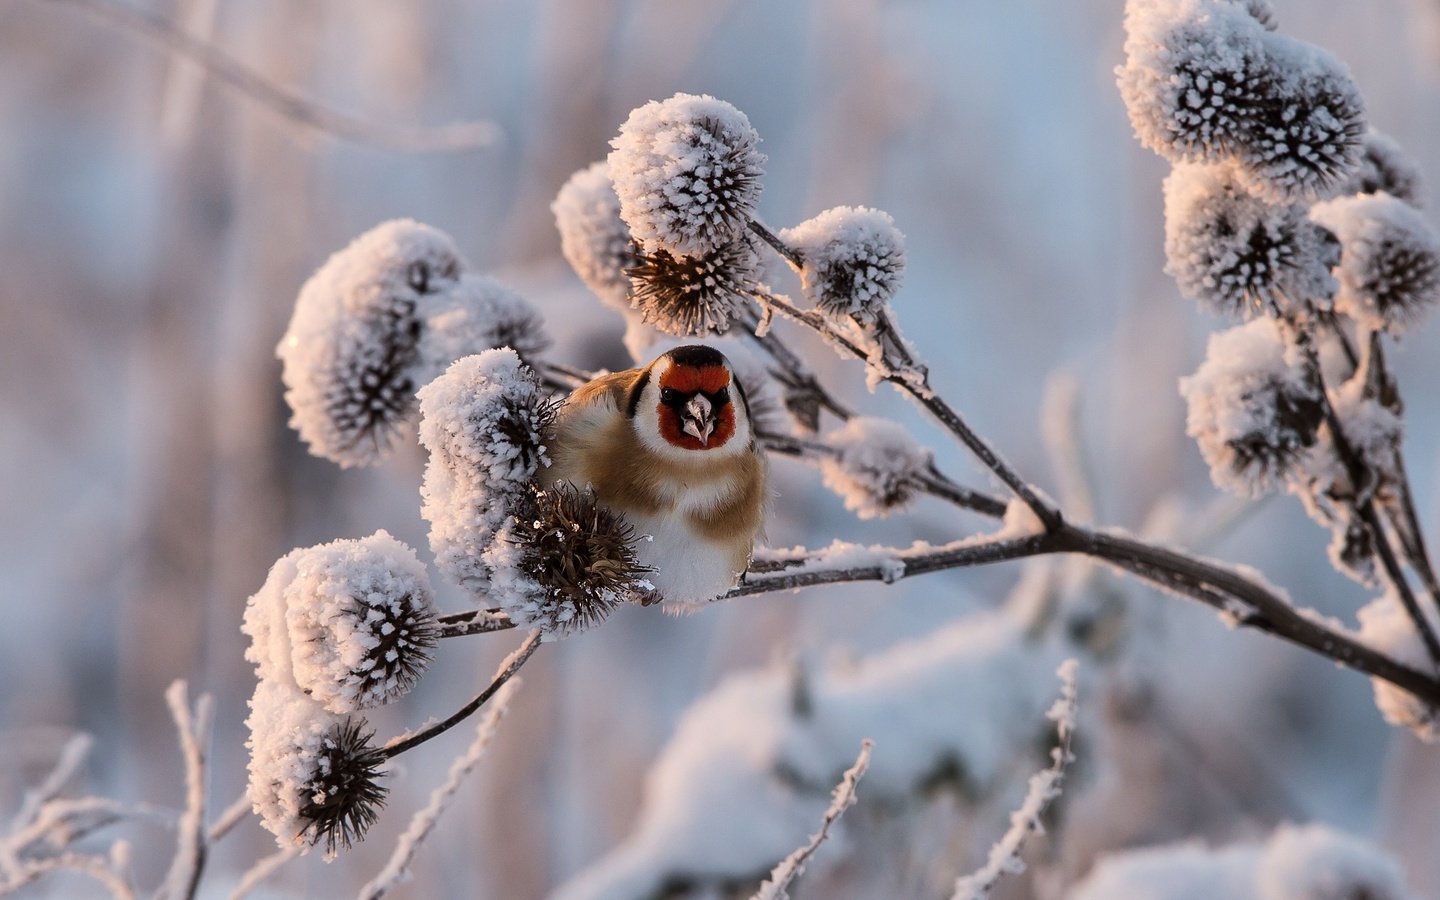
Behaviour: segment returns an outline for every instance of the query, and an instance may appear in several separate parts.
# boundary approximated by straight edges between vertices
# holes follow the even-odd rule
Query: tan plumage
[[[711,348],[694,346],[673,349],[647,366],[603,376],[575,390],[560,411],[546,443],[552,464],[542,477],[549,483],[564,479],[579,487],[592,486],[600,502],[625,516],[639,534],[650,536],[636,547],[642,562],[657,569],[650,579],[659,594],[673,604],[708,600],[728,590],[745,569],[762,522],[766,495],[764,461],[756,446],[743,393],[723,356]],[[714,431],[685,415],[697,409],[707,414]],[[718,389],[722,366],[724,382],[735,390]]]

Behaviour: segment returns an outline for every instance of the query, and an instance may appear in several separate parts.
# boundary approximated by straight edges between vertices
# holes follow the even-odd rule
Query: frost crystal
[[[314,453],[348,467],[377,463],[396,441],[414,407],[415,382],[412,368],[418,360],[421,322],[417,309],[425,296],[447,290],[459,276],[462,264],[453,242],[442,232],[410,220],[396,220],[377,226],[334,255],[302,286],[288,330],[277,347],[293,424]]]
[[[1273,21],[1267,5],[1216,0],[1130,0],[1126,16],[1126,63],[1117,69],[1118,84],[1137,135],[1144,145],[1175,163],[1234,159],[1242,164],[1242,176],[1252,192],[1277,202],[1313,198],[1335,191],[1355,170],[1365,127],[1363,103],[1347,69],[1331,55],[1316,47],[1265,29]]]
[[[299,847],[303,850],[324,840],[328,858],[362,838],[383,804],[387,790],[378,784],[384,757],[371,743],[374,734],[364,730],[363,721],[329,714],[290,685],[261,679],[250,702],[251,713],[246,722],[251,734],[246,746],[250,749],[248,794],[256,812],[282,849]]]
[[[1422,671],[1432,671],[1432,665],[1422,639],[1399,598],[1392,591],[1378,598],[1359,610],[1360,638],[1364,643],[1404,664]],[[1394,726],[1407,728],[1427,743],[1440,742],[1440,711],[1401,688],[1381,679],[1371,678],[1376,704],[1386,722]]]
[[[381,530],[362,540],[339,540],[309,549],[291,557],[297,575],[284,592],[295,683],[330,712],[343,713],[380,706],[407,694],[427,668],[438,637],[428,575],[412,549]]]
[[[630,283],[624,271],[635,262],[629,228],[620,217],[620,204],[611,181],[607,162],[599,161],[573,174],[561,188],[551,206],[560,237],[562,253],[581,280],[607,305],[622,310],[629,308]]]
[[[752,216],[760,193],[765,157],[757,148],[760,139],[746,116],[732,105],[707,95],[680,94],[663,101],[652,101],[632,111],[612,144],[608,163],[623,218],[635,239],[649,252],[665,250],[677,255],[700,256],[730,242]]]
[[[1304,209],[1295,205],[1272,205],[1250,194],[1241,184],[1232,165],[1179,164],[1165,180],[1165,200],[1167,272],[1175,278],[1182,293],[1220,315],[1234,316],[1260,313],[1268,304],[1282,305],[1288,300],[1328,299],[1336,287],[1329,270],[1337,260],[1335,241],[1327,232],[1310,221]]]
[[[1410,325],[1440,299],[1440,237],[1415,208],[1385,193],[1339,198],[1313,207],[1311,217],[1335,233],[1341,244],[1336,307],[1370,328],[1398,333]]]
[[[494,349],[456,361],[447,371],[420,391],[420,440],[430,453],[422,487],[422,516],[431,523],[430,542],[438,567],[473,594],[483,595],[490,586],[490,567],[481,559],[540,466],[547,462],[541,437],[554,412],[532,372],[511,349]]]
[[[843,427],[826,435],[826,443],[836,454],[821,461],[821,470],[824,484],[844,499],[846,508],[855,512],[862,519],[885,517],[906,507],[914,498],[918,477],[930,462],[931,454],[918,444],[907,430],[897,423],[877,418],[855,417]]]
[[[1364,137],[1359,169],[1340,192],[1342,195],[1386,193],[1418,208],[1423,194],[1423,176],[1419,167],[1391,137],[1372,129]]]
[[[1187,433],[1196,440],[1216,485],[1241,495],[1255,496],[1276,487],[1314,443],[1324,410],[1317,390],[1306,377],[1303,366],[1286,345],[1274,321],[1262,318],[1211,336],[1205,360],[1195,374],[1180,380],[1180,391],[1188,403]]]
[[[675,255],[663,249],[638,254],[638,263],[627,270],[633,289],[633,305],[640,311],[643,321],[668,334],[679,336],[702,336],[725,333],[745,302],[745,294],[756,288],[760,281],[761,263],[756,239],[746,231],[733,237],[729,242],[695,256]]]
[[[865,207],[836,207],[781,233],[781,237],[800,253],[805,263],[802,275],[805,294],[816,306],[832,315],[855,317],[863,321],[872,321],[899,289],[905,265],[904,237],[886,212]]]

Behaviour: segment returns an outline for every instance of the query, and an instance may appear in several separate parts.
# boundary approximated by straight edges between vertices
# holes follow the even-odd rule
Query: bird
[[[638,537],[635,547],[639,562],[653,570],[646,578],[654,589],[642,602],[664,601],[664,609],[683,612],[728,592],[747,568],[754,544],[762,529],[766,502],[766,466],[757,444],[747,397],[726,356],[712,347],[698,344],[674,347],[643,367],[602,375],[574,390],[558,411],[545,442],[550,465],[540,474],[546,485],[568,480],[576,489],[592,488],[599,504],[624,517]]]

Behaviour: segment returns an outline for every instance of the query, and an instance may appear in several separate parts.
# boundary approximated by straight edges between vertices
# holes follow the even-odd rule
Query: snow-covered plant
[[[562,254],[585,285],[606,305],[623,310],[629,307],[630,283],[624,272],[633,264],[635,253],[629,228],[621,217],[620,202],[609,174],[609,163],[602,160],[574,173],[561,188],[551,206],[560,240]]]
[[[911,433],[896,422],[869,417],[853,417],[842,427],[826,434],[825,443],[835,453],[821,462],[821,472],[825,484],[844,499],[846,507],[863,519],[884,517],[904,510],[922,489],[921,476],[931,461],[931,454],[917,443]]]
[[[1387,193],[1379,192],[1339,198],[1314,206],[1311,217],[1339,237],[1343,251],[1336,271],[1340,287],[1335,297],[1335,308],[1367,329],[1399,333],[1414,323],[1440,299],[1440,236],[1414,207]]]
[[[802,286],[806,297],[818,308],[832,316],[854,318],[862,322],[874,322],[900,288],[905,264],[904,238],[887,212],[864,207],[838,207],[826,211],[798,225],[780,232],[779,236],[793,248],[803,261]]]
[[[634,307],[640,312],[643,321],[668,334],[705,336],[725,333],[743,309],[744,298],[760,280],[760,256],[756,239],[748,233],[740,233],[713,247],[688,255],[662,248],[638,253],[635,264],[626,270],[630,280]]]
[[[1342,195],[1386,193],[1419,209],[1424,191],[1424,177],[1417,163],[1409,157],[1393,138],[1372,128],[1366,134],[1363,140],[1362,156],[1355,174],[1339,193]]]

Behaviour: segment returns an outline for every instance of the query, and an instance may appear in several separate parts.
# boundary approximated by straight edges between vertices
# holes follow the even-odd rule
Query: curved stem
[[[518,649],[503,661],[499,670],[490,684],[470,701],[445,720],[404,736],[398,737],[389,742],[379,751],[384,759],[391,759],[443,733],[463,721],[483,706],[508,681],[512,678],[533,654],[541,642],[541,633],[537,630],[531,632]]]

